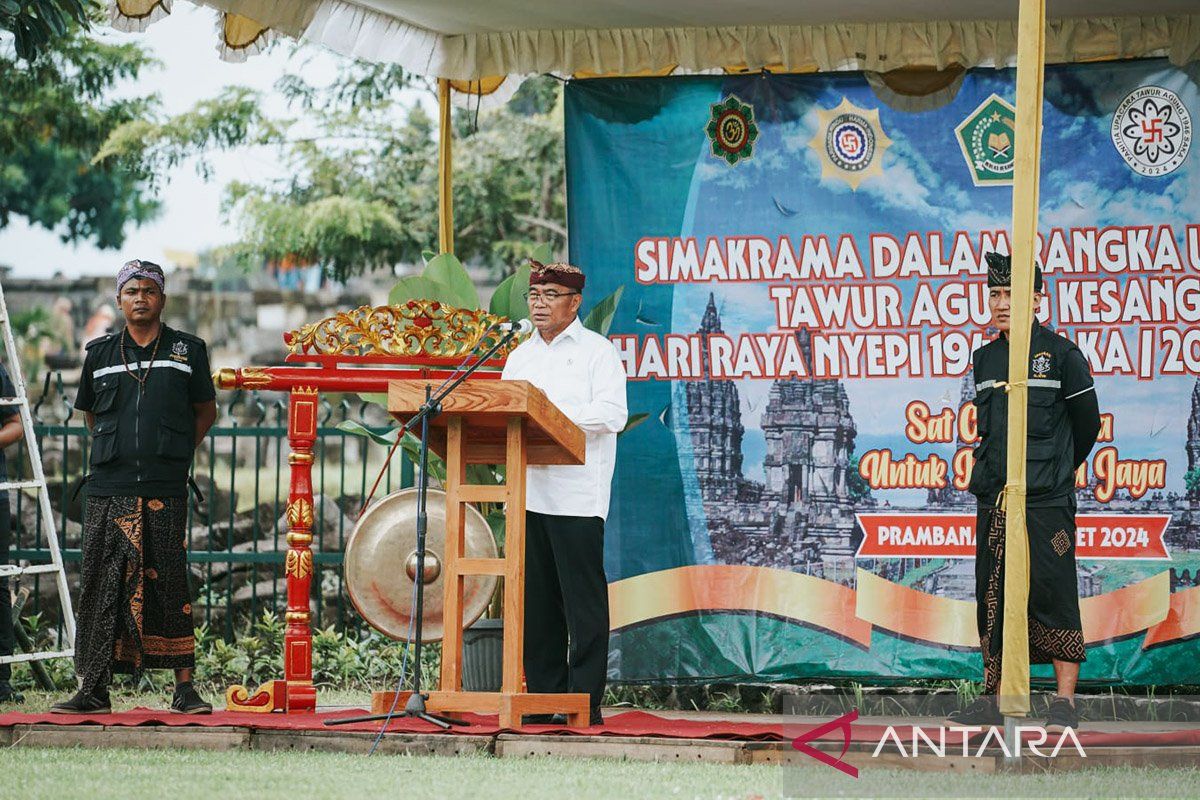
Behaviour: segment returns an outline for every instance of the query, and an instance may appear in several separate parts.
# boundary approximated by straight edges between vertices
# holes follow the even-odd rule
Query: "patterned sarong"
[[[1063,507],[1027,508],[1030,567],[1030,588],[1028,604],[1029,660],[1031,664],[1050,663],[1054,660],[1081,663],[1086,659],[1080,616],[1075,553],[1075,520],[1073,508]],[[1004,539],[1005,513],[998,509],[980,508],[977,515],[976,573],[977,623],[984,663],[984,695],[996,695],[999,689],[1003,633]]]
[[[83,537],[83,562],[74,665],[86,691],[108,686],[113,672],[139,674],[142,669],[176,669],[194,667],[194,638],[186,564],[186,498],[89,497]]]

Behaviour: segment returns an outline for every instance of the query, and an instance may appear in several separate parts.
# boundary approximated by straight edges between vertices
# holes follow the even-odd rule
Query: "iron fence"
[[[188,558],[194,605],[202,610],[203,622],[232,642],[236,623],[245,618],[258,618],[265,609],[282,613],[286,606],[286,583],[283,575],[287,528],[284,518],[289,489],[286,397],[279,393],[238,392],[218,397],[220,416],[197,452],[192,474],[205,497],[203,505],[189,498],[187,528]],[[364,624],[347,598],[342,571],[344,548],[355,518],[386,457],[386,448],[335,427],[350,418],[377,432],[387,431],[386,417],[376,408],[351,395],[322,397],[312,475],[315,514],[313,550],[316,575],[311,599],[315,626],[360,629]],[[33,409],[36,435],[50,489],[56,529],[72,589],[78,586],[87,491],[76,492],[88,464],[90,436],[82,415],[72,409],[60,374],[48,384]],[[41,512],[34,497],[18,492],[14,504],[13,561],[45,562],[50,559],[41,524]],[[42,613],[61,626],[53,576],[32,575],[25,579],[30,592],[24,613]],[[400,448],[388,466],[375,498],[415,485],[412,462]],[[28,468],[24,451],[9,462],[10,476]]]

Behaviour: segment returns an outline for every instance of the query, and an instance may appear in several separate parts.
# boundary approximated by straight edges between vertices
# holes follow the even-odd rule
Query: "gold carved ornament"
[[[241,369],[241,384],[244,389],[258,389],[267,386],[271,381],[271,377],[262,367],[246,367]]]
[[[477,347],[486,348],[498,343],[505,334],[496,327],[508,318],[481,310],[461,309],[430,300],[411,300],[399,305],[363,306],[350,312],[342,312],[283,335],[290,354],[359,356],[378,355],[405,357],[463,357]],[[514,340],[496,355],[507,356],[518,343]]]
[[[297,579],[302,579],[313,573],[313,559],[311,550],[288,550],[285,561],[285,573]]]
[[[299,497],[288,504],[286,511],[286,518],[290,528],[310,530],[313,526],[314,518],[314,512],[312,504],[307,498]]]

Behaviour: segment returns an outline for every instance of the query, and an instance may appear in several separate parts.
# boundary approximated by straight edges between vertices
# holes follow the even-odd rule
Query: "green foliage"
[[[624,288],[622,285],[613,293],[596,304],[583,320],[584,327],[602,335],[607,336],[616,312]]]
[[[459,308],[474,309],[480,306],[478,293],[473,282],[459,260],[452,254],[437,255],[427,263],[423,275],[430,280],[445,287],[443,295],[448,303]]]
[[[89,12],[98,8],[93,3],[76,0],[0,0],[0,29],[12,33],[17,58],[24,61],[32,61],[54,45],[55,40],[65,38],[76,26],[85,29],[90,25]]]
[[[405,106],[400,93],[422,83],[398,67],[347,61],[331,86],[314,86],[295,73],[281,80],[277,86],[302,113],[303,125],[262,115],[260,98],[246,89],[232,90],[170,120],[141,119],[112,134],[98,163],[122,163],[139,176],[157,175],[191,155],[199,155],[202,174],[208,169],[203,157],[208,151],[250,144],[270,145],[289,169],[288,178],[254,184],[238,183],[227,188],[224,210],[241,228],[236,250],[245,264],[289,257],[320,264],[336,278],[417,260],[437,237],[437,144],[435,123],[421,105]],[[486,264],[504,275],[531,256],[565,245],[565,210],[560,88],[556,82],[536,81],[513,109],[503,108],[478,115],[455,111],[453,203],[456,220],[455,251],[464,261]],[[456,305],[467,305],[464,285],[445,280],[432,257],[433,277],[448,285]]]
[[[239,243],[246,261],[279,260],[299,256],[305,261],[324,264],[333,275],[346,275],[353,271],[388,266],[402,256],[398,243],[403,235],[402,224],[385,202],[340,196],[326,197],[300,204],[281,203],[269,197],[250,196],[239,209],[243,219],[243,240]]]
[[[649,417],[649,414],[645,412],[641,412],[629,415],[626,425],[621,432],[622,434],[627,432],[641,424]]]
[[[1200,491],[1200,467],[1187,471],[1184,476],[1185,487],[1188,492],[1193,492]]]
[[[489,305],[489,312],[515,320],[527,318],[529,313],[526,295],[528,293],[531,270],[530,264],[526,263],[517,267],[515,271],[501,282],[495,289]]]
[[[55,628],[40,614],[22,615],[22,620],[29,634],[34,646],[37,650],[54,651],[60,649]],[[73,685],[74,669],[70,658],[53,658],[42,662],[51,680],[58,688]],[[36,684],[28,662],[18,662],[12,666],[12,685],[22,691],[35,688]]]
[[[849,457],[847,475],[847,487],[849,496],[851,501],[856,502],[866,499],[870,497],[870,488],[867,482],[861,475],[859,469],[859,455],[851,453]]]
[[[232,684],[257,685],[278,677],[282,662],[285,625],[282,619],[270,612],[265,612],[260,619],[241,628],[231,644],[213,635],[204,627],[197,630],[197,658],[196,681],[209,691],[220,692]],[[347,689],[372,690],[394,683],[399,678],[404,652],[408,650],[410,668],[412,649],[408,644],[395,642],[373,631],[359,635],[329,627],[313,630],[313,678],[317,686]],[[423,676],[438,669],[439,655],[438,649],[426,647],[423,656],[426,671]]]
[[[478,292],[472,280],[460,261],[452,254],[441,254],[429,259],[421,275],[401,277],[389,292],[388,302],[393,305],[401,305],[412,300],[429,300],[460,308],[474,309],[479,307]]]
[[[70,339],[63,327],[63,323],[42,306],[14,313],[10,321],[21,364],[22,373],[29,385],[36,385],[41,375],[41,371],[44,365],[44,354],[51,348],[63,349],[72,345]]]
[[[281,617],[269,611],[256,620],[248,620],[237,628],[233,642],[228,642],[206,625],[196,629],[196,664],[194,679],[202,692],[219,696],[232,684],[256,686],[279,677],[282,666],[285,623]],[[414,649],[407,643],[396,642],[374,631],[358,634],[329,628],[313,630],[313,662],[314,682],[321,687],[369,691],[397,684],[407,654],[407,674],[411,675]],[[172,686],[174,678],[171,670],[147,670],[136,682],[128,676],[115,676],[117,687],[146,691],[164,691]],[[433,644],[422,647],[422,681],[424,686],[435,686],[440,667],[440,646]],[[71,659],[54,659],[44,662],[55,684],[63,690],[74,685],[75,676]],[[33,629],[35,641],[44,646],[53,646],[52,636],[36,615],[26,618],[26,624]],[[32,676],[26,664],[20,664],[14,669],[13,684],[20,689],[33,689]]]
[[[70,13],[61,35],[36,45],[37,53],[31,60],[0,43],[0,165],[0,228],[7,226],[14,215],[26,218],[30,223],[58,232],[65,242],[93,241],[100,248],[115,248],[123,244],[127,223],[141,224],[155,217],[160,205],[150,196],[146,177],[109,163],[92,163],[109,136],[124,125],[136,123],[152,115],[157,106],[157,97],[115,92],[117,85],[134,82],[154,61],[136,45],[114,45],[90,38]],[[24,15],[32,8],[68,7],[59,0],[0,0],[19,3]]]
[[[94,158],[95,163],[137,152],[144,153],[145,158],[128,162],[147,180],[155,184],[162,174],[198,153],[197,168],[203,177],[211,176],[211,164],[203,157],[207,150],[249,144],[268,144],[280,142],[286,132],[286,121],[276,124],[261,113],[263,99],[259,93],[243,87],[226,87],[218,97],[201,101],[191,110],[159,124],[148,118],[130,121],[113,131]]]

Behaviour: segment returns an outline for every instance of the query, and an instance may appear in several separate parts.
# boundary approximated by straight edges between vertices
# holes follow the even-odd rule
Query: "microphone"
[[[512,333],[516,335],[524,335],[530,333],[534,330],[534,324],[528,319],[521,319],[520,321],[500,323],[495,327],[501,331]]]

